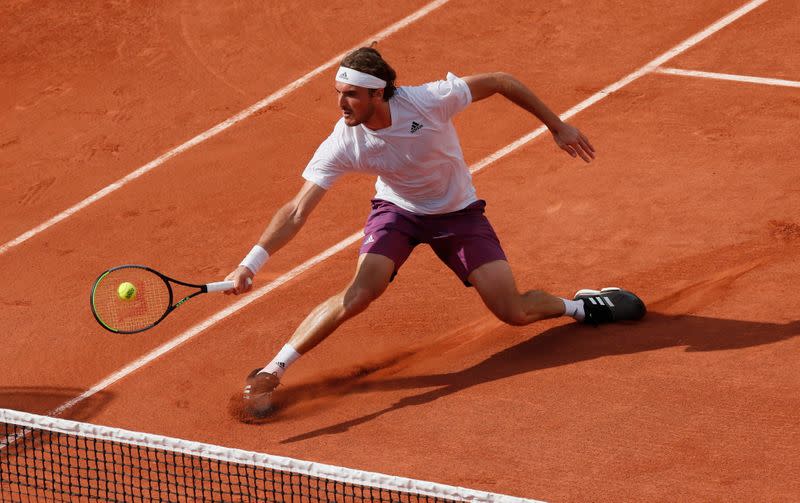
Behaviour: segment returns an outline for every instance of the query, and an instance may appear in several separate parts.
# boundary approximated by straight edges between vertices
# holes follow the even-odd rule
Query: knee
[[[494,310],[494,314],[499,320],[509,325],[516,326],[522,326],[530,324],[525,312],[520,307],[512,306],[506,306]]]
[[[364,310],[376,299],[381,295],[385,288],[375,287],[366,287],[353,285],[346,290],[344,294],[344,301],[343,303],[345,311],[348,315],[353,315],[359,313]]]

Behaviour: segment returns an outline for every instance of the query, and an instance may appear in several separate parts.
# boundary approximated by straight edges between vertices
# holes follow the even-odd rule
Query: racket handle
[[[223,281],[219,282],[214,282],[206,284],[206,292],[219,292],[228,290],[233,289],[235,285],[234,281]],[[247,280],[248,286],[253,282],[248,278]]]

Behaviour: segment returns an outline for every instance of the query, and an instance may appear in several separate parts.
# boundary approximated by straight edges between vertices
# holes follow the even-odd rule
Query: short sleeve
[[[452,73],[448,73],[445,80],[431,82],[422,86],[428,95],[426,101],[427,108],[436,115],[443,121],[447,121],[468,106],[472,101],[472,96],[469,87],[465,81]]]
[[[346,171],[348,164],[345,158],[341,142],[337,134],[338,128],[327,138],[322,142],[309,162],[302,174],[303,178],[327,190],[331,188],[335,181]]]

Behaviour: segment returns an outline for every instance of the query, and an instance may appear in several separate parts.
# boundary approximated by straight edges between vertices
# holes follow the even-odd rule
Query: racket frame
[[[156,326],[174,310],[190,299],[198,295],[208,292],[208,286],[204,284],[200,285],[181,281],[170,277],[154,269],[147,266],[136,264],[127,264],[114,267],[104,271],[94,282],[90,294],[90,304],[92,313],[97,322],[105,329],[113,333],[120,334],[130,334],[142,332]],[[103,322],[97,314],[94,305],[94,298],[96,289],[100,282],[109,274],[117,270],[127,268],[136,268],[145,270],[154,274],[160,278],[166,284],[169,295],[169,306],[161,316],[156,321],[149,325],[140,329],[134,330],[117,330],[110,327]],[[173,305],[174,294],[171,283],[191,288],[197,288],[198,290],[186,296]]]

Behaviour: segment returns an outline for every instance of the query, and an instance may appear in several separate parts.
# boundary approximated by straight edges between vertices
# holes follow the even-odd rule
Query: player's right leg
[[[303,354],[312,349],[329,335],[345,321],[365,310],[373,300],[377,299],[387,288],[395,268],[395,262],[385,256],[371,253],[364,253],[359,258],[358,266],[354,277],[349,286],[315,308],[307,317],[297,329],[289,342],[299,353]]]
[[[269,413],[271,396],[287,366],[317,345],[348,319],[363,311],[374,300],[383,293],[396,272],[403,264],[419,241],[419,221],[418,217],[388,202],[376,199],[372,201],[372,209],[365,226],[364,239],[359,250],[359,260],[354,278],[346,288],[316,307],[299,326],[288,343],[266,367],[254,370],[248,377],[244,392],[245,404],[251,414],[262,415]]]
[[[370,253],[360,255],[355,275],[347,287],[317,306],[298,327],[288,343],[273,361],[264,368],[255,369],[247,378],[243,394],[246,411],[252,416],[263,417],[271,412],[271,394],[278,385],[285,366],[315,347],[347,320],[363,311],[386,290],[395,270],[395,262],[386,256]]]

